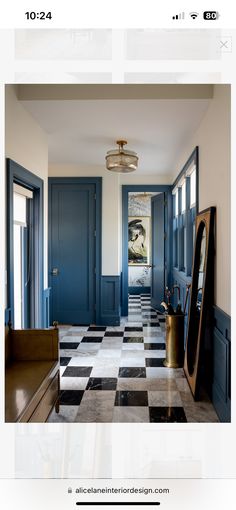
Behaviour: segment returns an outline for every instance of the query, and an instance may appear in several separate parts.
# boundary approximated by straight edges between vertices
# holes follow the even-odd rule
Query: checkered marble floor
[[[217,422],[218,418],[211,403],[206,397],[199,402],[194,402],[187,382],[182,369],[172,369],[163,367],[163,361],[165,357],[165,319],[163,315],[158,315],[155,310],[151,308],[150,295],[129,296],[129,313],[128,318],[124,319],[119,327],[83,326],[61,326],[59,331],[60,339],[60,366],[61,378],[60,413],[51,412],[48,422],[161,422]]]

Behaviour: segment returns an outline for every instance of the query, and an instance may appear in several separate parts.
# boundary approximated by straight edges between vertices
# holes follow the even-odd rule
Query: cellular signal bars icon
[[[172,17],[173,21],[174,20],[184,19],[185,17],[185,13],[183,12],[178,14],[177,14]]]

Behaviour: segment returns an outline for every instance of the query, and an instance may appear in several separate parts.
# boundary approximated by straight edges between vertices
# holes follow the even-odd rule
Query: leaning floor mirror
[[[194,398],[199,399],[201,361],[203,354],[203,349],[206,326],[206,318],[209,310],[213,304],[214,292],[214,254],[215,250],[214,235],[215,213],[215,207],[210,207],[197,215],[196,220],[196,230],[195,247],[193,261],[191,297],[189,312],[188,327],[184,364],[184,371]]]

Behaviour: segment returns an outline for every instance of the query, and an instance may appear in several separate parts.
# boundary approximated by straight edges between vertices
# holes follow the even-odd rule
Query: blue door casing
[[[148,192],[165,193],[167,201],[167,205],[165,209],[166,239],[164,240],[166,259],[165,278],[166,284],[171,285],[172,246],[172,235],[171,230],[172,226],[171,221],[171,209],[172,205],[171,202],[171,185],[123,185],[122,188],[122,257],[122,269],[121,292],[121,316],[128,316],[128,238],[128,196],[129,192]]]
[[[165,193],[161,193],[151,198],[151,207],[152,229],[152,257],[151,280],[151,305],[156,309],[160,309],[160,303],[164,300],[165,280]]]
[[[43,288],[44,266],[43,254],[44,248],[44,225],[43,221],[44,185],[43,180],[14,161],[8,158],[7,161],[7,290],[7,311],[8,319],[14,326],[14,258],[13,225],[13,189],[14,183],[18,184],[29,189],[33,192],[33,198],[30,209],[30,219],[31,227],[29,235],[31,238],[31,242],[29,242],[30,258],[33,263],[30,273],[31,278],[30,282],[30,289],[28,289],[28,296],[22,296],[25,300],[24,304],[28,307],[27,312],[29,317],[25,317],[26,323],[32,328],[38,328],[43,327]],[[24,271],[27,270],[25,265]],[[27,300],[31,301],[28,304]]]

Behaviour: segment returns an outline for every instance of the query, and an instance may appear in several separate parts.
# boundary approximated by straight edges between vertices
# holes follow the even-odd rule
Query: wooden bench
[[[50,329],[15,330],[8,327],[6,329],[5,352],[6,365],[5,376],[5,422],[45,422],[54,407],[59,413],[59,392],[60,388],[59,369],[59,349],[58,328]]]

